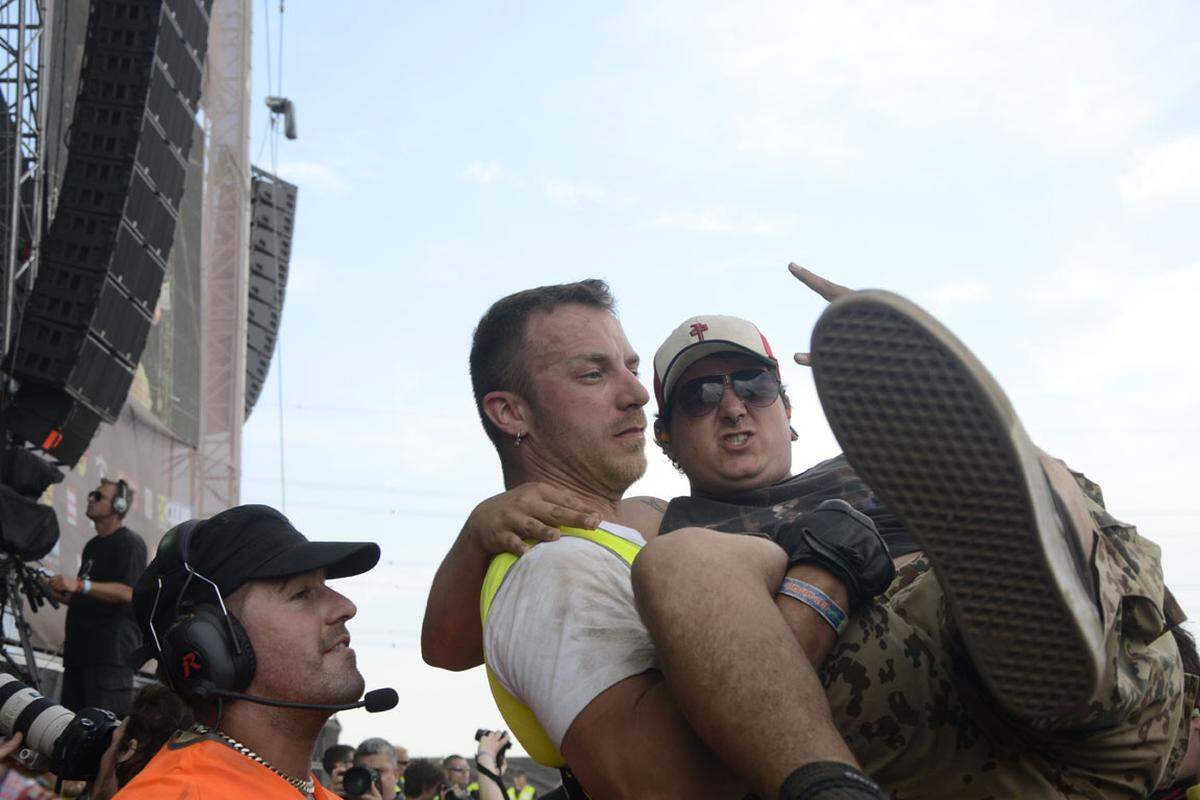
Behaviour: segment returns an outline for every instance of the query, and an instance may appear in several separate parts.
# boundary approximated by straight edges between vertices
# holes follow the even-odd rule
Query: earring
[[[519,432],[515,437],[515,446],[519,447],[521,445],[524,434]]]
[[[797,431],[793,427],[789,426],[790,434],[791,441],[795,442],[800,438]]]

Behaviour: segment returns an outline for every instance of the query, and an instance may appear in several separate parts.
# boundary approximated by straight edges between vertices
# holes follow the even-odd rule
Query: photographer
[[[90,706],[110,710],[119,717],[124,716],[132,698],[133,671],[128,662],[138,644],[138,632],[131,608],[132,588],[146,566],[147,550],[142,537],[124,525],[125,517],[133,503],[134,493],[125,481],[102,479],[99,486],[88,495],[86,514],[97,534],[84,545],[77,576],[53,575],[48,579],[48,587],[57,601],[68,604],[63,655],[62,705],[74,711]]]
[[[114,734],[111,742],[101,758],[97,774],[87,785],[87,800],[109,800],[137,775],[176,731],[190,726],[193,721],[192,712],[181,699],[162,684],[154,683],[144,687],[135,695],[127,716]]]
[[[354,757],[354,770],[360,774],[364,769],[369,775],[368,792],[355,794],[351,791],[360,788],[349,771],[343,775],[343,786],[347,797],[358,798],[362,797],[381,800],[394,800],[397,794],[396,754],[393,746],[384,738],[375,737],[364,740],[358,747]]]
[[[327,748],[322,756],[322,766],[329,780],[328,787],[341,795],[342,789],[342,781],[344,773],[354,765],[355,748],[344,744],[336,744]]]
[[[507,772],[507,763],[504,755],[511,744],[510,735],[504,731],[489,731],[480,737],[476,757],[476,763],[479,774],[478,800],[506,800],[505,788],[502,777]]]

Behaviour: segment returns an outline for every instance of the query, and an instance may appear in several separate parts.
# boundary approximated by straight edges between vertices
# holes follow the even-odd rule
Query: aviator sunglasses
[[[731,387],[738,398],[748,405],[761,408],[770,406],[780,395],[781,385],[774,372],[766,369],[747,369],[724,374],[700,377],[681,384],[676,393],[676,406],[685,414],[694,418],[701,418],[713,412],[721,401],[727,386]]]

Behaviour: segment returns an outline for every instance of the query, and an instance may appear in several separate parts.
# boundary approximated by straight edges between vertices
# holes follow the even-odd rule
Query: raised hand
[[[788,266],[789,271],[799,280],[830,303],[839,297],[852,293],[854,290],[826,279],[791,261]],[[794,360],[799,364],[805,366],[811,366],[810,353],[795,353]]]

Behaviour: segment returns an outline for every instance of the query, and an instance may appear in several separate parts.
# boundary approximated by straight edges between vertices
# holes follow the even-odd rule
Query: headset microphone
[[[390,687],[368,691],[360,701],[347,704],[316,704],[274,700],[227,690],[211,689],[203,692],[200,696],[208,696],[244,700],[268,706],[329,711],[341,711],[364,707],[370,713],[376,713],[393,709],[398,703],[398,693]]]

